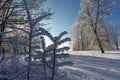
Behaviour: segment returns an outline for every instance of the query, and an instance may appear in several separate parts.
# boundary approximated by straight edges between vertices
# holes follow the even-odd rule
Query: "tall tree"
[[[51,16],[52,14],[52,13],[40,11],[43,13],[40,13],[41,15],[34,19],[32,15],[31,14],[30,8],[28,0],[23,0],[25,8],[27,15],[28,22],[30,30],[29,35],[29,55],[28,68],[27,80],[30,80],[30,65],[32,57],[32,42],[33,36],[33,32],[35,28],[35,27],[39,22],[47,17]],[[42,4],[44,0],[41,2]],[[31,8],[33,8],[32,6]]]
[[[81,18],[86,21],[86,22],[92,29],[95,35],[97,42],[102,53],[104,53],[104,49],[103,49],[101,41],[99,35],[98,31],[100,26],[102,25],[100,25],[101,21],[104,23],[105,17],[109,15],[111,11],[111,9],[115,4],[116,3],[111,1],[105,0],[81,0],[81,8],[80,15],[81,13]]]

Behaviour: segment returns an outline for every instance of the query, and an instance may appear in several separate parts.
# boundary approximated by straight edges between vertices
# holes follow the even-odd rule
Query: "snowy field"
[[[74,51],[70,52],[70,56],[71,55],[69,60],[73,62],[73,65],[71,66],[65,66],[61,69],[65,69],[67,72],[69,79],[67,80],[120,80],[120,56],[119,52],[111,51],[107,51],[106,53],[102,54],[98,51],[77,51],[73,52]],[[118,54],[113,54],[116,53]]]
[[[105,53],[101,53],[101,51],[69,51],[68,53],[72,55],[77,55],[90,56],[99,57],[113,59],[120,59],[120,51],[105,51]]]

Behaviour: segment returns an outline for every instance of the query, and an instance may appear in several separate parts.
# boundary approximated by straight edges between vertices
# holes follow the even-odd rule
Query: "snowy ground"
[[[71,66],[65,66],[62,68],[66,70],[68,74],[70,79],[68,80],[120,80],[120,54],[113,54],[113,51],[112,53],[108,53],[102,54],[99,52],[93,51],[92,52],[86,51],[82,51],[77,52],[73,52],[69,55],[71,55],[69,60],[73,62],[73,65]],[[93,54],[91,53],[93,52]],[[88,54],[89,52],[89,56]],[[85,54],[82,54],[83,53]]]
[[[101,53],[101,51],[69,51],[68,53],[73,55],[77,55],[90,56],[99,57],[111,59],[120,59],[120,51],[105,51],[105,53]]]

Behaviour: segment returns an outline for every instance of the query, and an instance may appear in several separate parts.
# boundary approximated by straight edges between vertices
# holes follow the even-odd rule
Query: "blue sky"
[[[120,28],[120,0],[112,0],[117,2],[117,5],[114,7],[113,8],[111,11],[111,15],[107,17],[108,22],[110,23],[117,24]]]
[[[80,0],[47,0],[46,4],[44,5],[47,6],[50,8],[52,8],[52,12],[53,11],[56,13],[51,17],[54,18],[49,20],[46,22],[50,24],[48,25],[46,26],[48,27],[52,27],[51,31],[50,31],[53,35],[57,35],[63,31],[68,31],[68,33],[71,27],[74,23],[76,19],[76,17],[78,14],[80,7]]]

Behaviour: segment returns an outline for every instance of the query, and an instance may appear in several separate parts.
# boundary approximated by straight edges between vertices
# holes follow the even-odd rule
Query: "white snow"
[[[79,55],[88,56],[99,57],[113,59],[120,59],[120,51],[105,51],[105,53],[101,53],[101,51],[69,51],[68,53],[72,55]]]
[[[65,70],[68,76],[66,79],[62,79],[65,80],[120,80],[120,56],[119,51],[104,51],[106,52],[102,54],[100,51],[69,51],[70,55],[70,58],[67,58],[67,61],[69,61],[73,62],[73,65],[64,66],[59,69]],[[11,59],[13,60],[17,60],[17,61],[13,61],[11,62],[15,63],[18,63],[19,60],[17,59]],[[20,58],[20,60],[20,62],[26,63],[23,61],[23,57]],[[12,67],[8,67],[10,68],[6,68],[13,71]],[[15,66],[13,67],[19,67],[19,64],[18,66],[13,64],[10,64]],[[9,76],[4,76],[0,75],[0,77],[7,77]],[[1,69],[3,67],[1,66],[0,66]],[[15,57],[18,58],[20,57]],[[8,65],[7,63],[6,65]],[[11,75],[13,75],[12,73]],[[5,67],[5,64],[4,65]]]
[[[120,55],[119,52],[115,54],[114,55],[115,51],[111,51],[110,53],[106,53],[110,51],[108,51],[103,54],[99,51],[71,51],[70,54],[71,55],[69,59],[67,59],[73,62],[73,65],[71,66],[65,66],[61,68],[65,70],[66,70],[69,78],[71,78],[68,80],[120,80],[120,57],[119,59]]]

